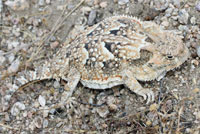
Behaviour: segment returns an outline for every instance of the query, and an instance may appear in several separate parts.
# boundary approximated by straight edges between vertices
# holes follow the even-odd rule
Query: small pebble
[[[29,1],[25,0],[17,0],[11,1],[9,0],[5,2],[5,6],[6,5],[12,9],[18,11],[24,10],[29,8]]]
[[[196,49],[198,57],[200,57],[200,45],[197,45]]]
[[[199,61],[195,59],[194,59],[190,62],[193,64],[197,66],[199,65]]]
[[[168,27],[169,26],[169,22],[168,21],[164,21],[160,24],[163,26]]]
[[[198,88],[196,88],[191,91],[196,94],[196,93],[200,92],[200,89]]]
[[[36,108],[40,107],[40,105],[39,101],[35,101],[33,106]]]
[[[57,81],[55,81],[53,87],[54,85],[54,88],[58,89],[60,87],[60,83]]]
[[[191,24],[195,25],[196,23],[196,18],[194,16],[190,18],[190,20]]]
[[[108,107],[107,106],[103,106],[96,109],[96,110],[100,117],[105,118],[106,118],[109,113]]]
[[[167,0],[155,0],[153,1],[154,3],[154,8],[159,11],[163,11],[167,9],[169,5],[169,1]]]
[[[53,50],[54,49],[58,47],[59,43],[60,42],[56,41],[52,43],[51,42],[50,46]]]
[[[55,36],[51,36],[50,39],[51,42],[55,42],[56,41],[56,37]]]
[[[149,109],[151,111],[156,111],[158,107],[159,106],[155,103],[151,105]]]
[[[20,63],[19,59],[16,59],[8,68],[8,73],[14,73],[18,71]]]
[[[196,10],[199,11],[200,11],[200,1],[199,1],[196,6]]]
[[[44,118],[48,117],[49,113],[49,107],[46,106],[42,108],[44,109],[43,112],[43,118]]]
[[[121,5],[127,4],[129,1],[130,0],[118,0],[118,4]]]
[[[173,8],[169,8],[165,11],[166,15],[164,16],[169,17],[170,17],[173,11]]]
[[[188,22],[189,16],[188,12],[184,9],[182,9],[181,11],[180,9],[178,21],[182,24],[187,24]]]
[[[101,8],[106,8],[108,4],[105,0],[104,2],[101,2],[100,5]]]
[[[16,56],[12,53],[8,55],[8,59],[9,63],[12,63],[14,61],[15,57]]]
[[[146,123],[147,126],[150,126],[152,123],[149,119]]]
[[[196,115],[197,119],[200,119],[200,111],[199,112],[198,111]]]
[[[96,17],[97,13],[96,10],[92,10],[89,15],[88,20],[88,22],[87,22],[89,26],[93,25],[95,22]]]
[[[16,102],[11,109],[11,113],[13,116],[17,116],[20,112],[21,110],[25,110],[25,105],[24,104],[20,102]]]
[[[28,111],[24,111],[23,113],[23,117],[26,118],[28,115]]]
[[[4,97],[6,101],[10,101],[11,97],[11,95],[9,94],[5,95]]]
[[[88,7],[89,6],[85,6],[81,8],[81,12],[84,14],[87,14],[92,11],[92,8]]]
[[[0,14],[3,10],[3,4],[2,0],[0,0]]]
[[[108,107],[109,105],[109,110],[114,111],[116,111],[118,109],[117,105],[113,104],[109,104]]]
[[[50,4],[51,2],[51,0],[46,0],[46,4]]]
[[[10,121],[11,120],[8,113],[6,113],[5,116],[5,121]]]
[[[12,49],[18,47],[19,47],[20,43],[17,41],[9,42],[8,40],[8,49]]]
[[[44,97],[40,95],[39,96],[38,100],[40,105],[43,107],[46,105],[46,101]]]
[[[45,1],[43,0],[39,0],[38,3],[39,6],[44,6],[45,5]]]
[[[44,119],[43,124],[43,128],[47,128],[48,126],[48,120],[46,119]]]
[[[6,58],[2,55],[0,55],[0,66],[3,65],[6,60]]]
[[[43,119],[41,117],[37,117],[34,119],[34,123],[37,128],[41,128],[43,124]]]
[[[180,0],[173,0],[174,7],[175,6],[179,8],[180,6]]]

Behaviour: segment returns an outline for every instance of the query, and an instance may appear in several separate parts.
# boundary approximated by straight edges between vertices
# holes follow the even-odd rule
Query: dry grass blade
[[[33,53],[30,58],[27,62],[31,62],[34,58],[37,54],[38,56],[38,54],[43,47],[42,48],[42,44],[50,39],[55,33],[66,19],[78,8],[83,4],[84,0],[83,0],[74,8],[63,18],[63,16],[66,10],[66,9],[67,8],[63,9],[62,13],[59,18],[56,22],[54,26],[48,34],[43,37],[41,42],[39,43],[39,47],[36,53]]]
[[[7,129],[20,130],[18,128],[14,128],[10,126],[3,124],[0,123],[0,127],[1,126]]]
[[[178,134],[180,131],[180,118],[183,111],[183,107],[182,105],[178,112],[178,123],[176,133]]]

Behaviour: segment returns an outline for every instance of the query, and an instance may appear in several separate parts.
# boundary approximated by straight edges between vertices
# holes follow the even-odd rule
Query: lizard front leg
[[[122,76],[125,86],[126,86],[132,91],[139,95],[140,95],[145,99],[143,100],[147,100],[147,104],[152,101],[154,101],[154,95],[153,91],[149,90],[150,89],[143,88],[134,76],[131,71],[127,70],[125,71],[123,71]]]

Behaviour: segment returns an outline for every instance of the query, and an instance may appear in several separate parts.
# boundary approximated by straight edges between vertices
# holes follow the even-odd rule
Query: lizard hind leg
[[[148,101],[145,103],[149,104],[147,103],[154,101],[154,95],[153,91],[150,90],[142,87],[135,77],[132,75],[134,74],[130,73],[132,72],[127,70],[123,72],[123,78],[125,86],[127,86],[130,90],[143,97],[145,101],[146,100]]]
[[[65,90],[63,94],[62,93],[61,103],[62,103],[61,105],[65,104],[63,105],[65,105],[67,101],[67,105],[69,104],[70,106],[73,101],[72,95],[77,86],[79,81],[80,81],[81,76],[80,72],[76,69],[71,69],[66,77],[64,78],[63,79],[67,81],[66,85],[65,86]]]

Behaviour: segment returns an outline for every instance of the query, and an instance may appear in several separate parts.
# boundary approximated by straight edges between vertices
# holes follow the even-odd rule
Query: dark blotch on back
[[[112,43],[106,42],[105,43],[105,47],[111,52],[112,52],[111,47]]]
[[[117,32],[120,30],[111,30],[110,33],[111,34],[117,35]]]
[[[107,62],[103,62],[105,68],[108,68],[108,63]]]
[[[87,50],[89,49],[88,44],[90,43],[86,43],[84,47],[85,47],[86,51]]]
[[[68,57],[72,54],[71,53],[69,50],[66,54],[66,57]]]
[[[154,41],[149,37],[148,36],[145,40],[145,41],[150,43],[154,43]]]

